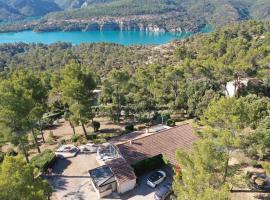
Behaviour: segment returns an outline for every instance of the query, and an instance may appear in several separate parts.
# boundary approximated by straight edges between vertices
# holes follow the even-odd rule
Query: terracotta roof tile
[[[177,149],[181,149],[185,151],[191,150],[193,142],[195,142],[199,138],[193,134],[193,127],[189,124],[185,124],[180,126],[179,126],[157,133],[137,139],[122,144],[117,145],[121,153],[126,160],[129,164],[133,164],[139,161],[156,156],[161,154],[173,164],[177,164],[175,158],[175,153]]]
[[[122,158],[119,158],[106,162],[106,166],[107,164],[109,166],[116,177],[118,183],[122,183],[127,181],[128,180],[132,180],[136,179],[136,176],[134,172],[132,167],[125,161],[126,160]]]

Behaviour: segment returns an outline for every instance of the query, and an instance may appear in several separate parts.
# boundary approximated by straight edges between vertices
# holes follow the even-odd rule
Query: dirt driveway
[[[90,154],[79,154],[75,157],[66,159],[58,159],[56,163],[53,168],[54,175],[48,179],[54,189],[53,196],[53,200],[94,200],[98,199],[96,193],[92,187],[90,181],[90,177],[88,173],[88,170],[98,167],[98,164],[96,160],[96,153]]]

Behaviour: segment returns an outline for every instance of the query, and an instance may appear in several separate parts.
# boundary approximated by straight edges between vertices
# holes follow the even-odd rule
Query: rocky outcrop
[[[201,27],[196,27],[195,25],[188,27],[162,26],[155,22],[139,20],[134,20],[114,18],[110,19],[95,18],[96,19],[81,19],[59,20],[49,20],[43,19],[34,21],[24,24],[10,24],[3,26],[0,25],[0,32],[10,32],[28,30],[33,30],[37,32],[65,31],[140,31],[161,33],[166,32],[170,32],[180,34],[190,32],[199,32]]]
[[[51,31],[53,29],[58,30],[69,31],[73,30],[92,31],[136,31],[157,32],[176,32],[180,33],[184,30],[180,27],[181,28],[169,29],[169,30],[164,27],[162,27],[152,23],[147,24],[147,23],[138,22],[130,21],[104,21],[100,20],[102,21],[87,22],[69,21],[53,23],[54,22],[40,24],[39,26],[35,28],[35,30],[40,31],[46,31],[46,29],[50,30]]]

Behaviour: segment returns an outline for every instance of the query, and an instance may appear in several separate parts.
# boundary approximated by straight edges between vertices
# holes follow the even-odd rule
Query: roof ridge
[[[185,122],[187,123],[183,123],[183,124],[172,127],[169,129],[162,130],[156,133],[151,134],[143,136],[139,138],[132,139],[124,142],[117,145],[116,146],[125,144],[130,142],[131,141],[135,141],[149,137],[155,135],[163,133],[167,131],[169,131],[173,129],[175,129],[181,127],[185,125],[191,125],[191,123],[189,122]]]

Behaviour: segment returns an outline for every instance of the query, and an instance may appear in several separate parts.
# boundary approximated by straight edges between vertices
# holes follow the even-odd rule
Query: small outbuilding
[[[128,164],[124,158],[117,158],[117,159],[106,162],[106,164],[110,167],[114,174],[116,178],[117,186],[117,192],[120,194],[122,194],[134,189],[136,185],[136,176],[134,172],[134,169]]]
[[[91,182],[93,187],[98,195],[99,199],[100,198],[110,195],[113,191],[116,191],[117,187],[116,178],[111,169],[109,166],[104,165],[104,166],[99,167],[92,170],[89,170],[89,173],[91,178]]]

